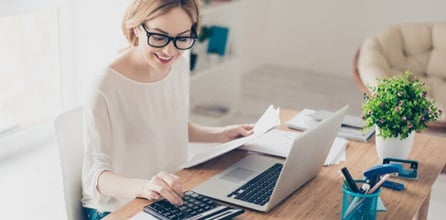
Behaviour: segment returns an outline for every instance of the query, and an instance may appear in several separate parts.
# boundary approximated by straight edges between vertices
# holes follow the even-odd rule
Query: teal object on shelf
[[[215,53],[221,56],[224,56],[226,52],[226,49],[229,32],[229,29],[225,27],[217,26],[209,26],[211,34],[208,44],[208,48],[207,52],[210,53]]]

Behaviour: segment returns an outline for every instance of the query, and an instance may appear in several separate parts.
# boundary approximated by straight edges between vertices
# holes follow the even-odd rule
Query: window
[[[109,62],[117,56],[120,49],[124,48],[128,44],[122,34],[120,24],[122,16],[127,4],[125,1],[111,4],[105,0],[94,1],[82,0],[77,1],[61,0],[0,0],[0,106],[0,139],[9,135],[4,132],[12,127],[28,128],[31,124],[38,126],[49,119],[53,119],[60,113],[83,104],[87,84],[92,81]],[[13,129],[8,134],[27,129]],[[107,10],[103,10],[103,4],[107,4]]]
[[[1,62],[0,75],[0,134],[14,127],[26,127],[33,124],[38,123],[53,117],[60,112],[61,102],[61,83],[59,55],[59,49],[58,12],[54,9],[4,17],[0,17],[0,30],[2,30],[0,37],[0,58]]]

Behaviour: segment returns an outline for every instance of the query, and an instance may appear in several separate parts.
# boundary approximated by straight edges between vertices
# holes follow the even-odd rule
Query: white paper
[[[286,125],[291,128],[301,130],[305,130],[317,124],[319,122],[318,121],[313,119],[310,115],[315,113],[315,110],[309,109],[305,109],[301,111],[295,116],[290,120],[286,122]]]
[[[271,104],[264,113],[258,120],[255,124],[254,128],[253,129],[254,134],[262,134],[281,124],[280,117],[280,108],[275,109]]]
[[[284,157],[284,158],[288,156],[290,150],[294,140],[298,134],[297,132],[286,131],[277,129],[274,129],[253,140],[248,142],[239,148],[241,149],[259,152],[261,153],[268,154],[276,156]]]
[[[239,147],[245,143],[260,136],[275,127],[280,125],[280,117],[279,119],[280,110],[279,108],[275,109],[271,104],[266,110],[262,116],[258,119],[253,128],[253,133],[249,136],[238,138],[228,142],[224,143],[208,143],[204,144],[200,143],[189,143],[189,160],[180,167],[184,168],[188,168],[199,164],[219,156],[230,151]]]
[[[143,211],[141,211],[131,218],[131,220],[157,220],[159,219],[155,217],[146,213]]]
[[[240,149],[243,149],[286,158],[293,144],[294,140],[299,133],[295,132],[276,129],[274,129],[259,137],[244,144]],[[325,167],[326,166],[339,163],[346,160],[345,148],[348,142],[345,138],[336,137],[324,163]]]
[[[311,116],[317,111],[310,109],[305,109],[300,112],[290,120],[285,123],[286,126],[293,129],[301,130],[305,130],[319,123],[319,121]],[[370,128],[364,132],[360,128],[356,128],[342,125],[337,134],[338,137],[342,137],[351,140],[367,142],[369,137],[373,135],[375,128]]]
[[[341,162],[346,160],[346,151],[345,149],[348,142],[345,138],[341,138],[337,137],[335,139],[324,163],[324,166],[335,165],[333,164],[338,164]]]

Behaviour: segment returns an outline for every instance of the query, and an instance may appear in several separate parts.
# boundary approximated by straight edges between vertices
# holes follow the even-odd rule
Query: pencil
[[[368,193],[371,194],[375,192],[375,191],[379,189],[386,180],[386,179],[390,177],[390,174],[387,174],[385,175],[370,189]]]

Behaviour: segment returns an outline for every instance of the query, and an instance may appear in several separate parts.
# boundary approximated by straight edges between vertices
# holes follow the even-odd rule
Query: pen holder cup
[[[368,220],[372,220],[376,219],[377,205],[378,198],[381,192],[381,188],[375,192],[371,194],[367,194],[355,193],[351,191],[347,188],[344,183],[342,186],[343,195],[342,202],[342,207],[341,220],[352,220],[357,219]],[[360,180],[355,182],[365,182]]]

